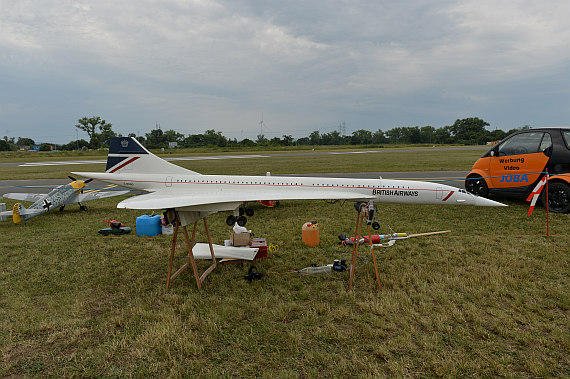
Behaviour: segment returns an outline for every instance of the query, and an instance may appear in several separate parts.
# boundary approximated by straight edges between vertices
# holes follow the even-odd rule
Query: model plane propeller
[[[20,202],[14,204],[12,211],[0,212],[0,216],[12,216],[13,222],[18,223],[45,213],[51,210],[59,207],[62,212],[67,204],[77,203],[84,212],[88,208],[82,202],[109,197],[127,194],[129,190],[113,191],[102,191],[94,190],[88,193],[84,193],[85,185],[94,179],[78,180],[71,176],[68,177],[73,181],[68,184],[58,186],[46,194],[30,193],[8,193],[3,195],[3,197],[15,200],[24,201],[30,201],[34,203],[26,209]]]
[[[73,172],[73,174],[100,180],[126,187],[145,191],[149,193],[125,199],[118,204],[117,208],[142,209],[173,209],[177,211],[183,226],[214,213],[222,211],[233,211],[233,215],[228,217],[227,223],[236,221],[241,225],[245,224],[246,218],[238,213],[242,202],[254,202],[261,198],[285,200],[298,199],[343,199],[370,204],[379,203],[496,206],[506,206],[501,203],[471,194],[461,189],[439,183],[405,180],[333,178],[309,177],[255,176],[221,175],[203,175],[168,162],[151,153],[134,138],[120,137],[111,140],[105,173],[85,172]]]

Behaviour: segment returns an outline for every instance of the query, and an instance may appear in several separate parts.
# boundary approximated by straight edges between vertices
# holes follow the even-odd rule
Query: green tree
[[[166,142],[170,143],[171,142],[176,142],[180,145],[182,144],[184,139],[184,135],[173,130],[168,130],[164,132],[164,137],[166,141]]]
[[[350,142],[353,145],[362,145],[371,144],[372,142],[372,134],[369,130],[359,129],[361,130],[354,131],[352,134]]]
[[[387,143],[388,141],[385,134],[382,130],[379,129],[378,131],[374,132],[372,136],[372,140],[374,144],[380,144]]]
[[[227,139],[220,133],[222,132],[216,132],[215,130],[211,129],[210,130],[206,130],[204,134],[204,141],[207,145],[223,147],[227,145]]]
[[[434,143],[435,141],[435,136],[436,130],[434,127],[430,126],[424,126],[420,128],[420,142],[423,143]]]
[[[78,124],[75,125],[75,127],[87,133],[90,139],[90,144],[92,149],[98,148],[100,143],[100,135],[96,130],[102,131],[109,132],[112,125],[99,117],[94,116],[89,118],[85,117],[78,120]]]
[[[246,138],[241,141],[240,141],[239,145],[248,147],[252,147],[255,146],[255,142],[249,139]]]
[[[111,138],[116,137],[117,137],[116,133],[111,129],[111,124],[105,124],[100,127],[101,132],[98,136],[99,142],[99,146],[104,147],[109,147]]]
[[[418,144],[421,140],[420,135],[420,130],[418,126],[414,126],[416,127],[402,127],[402,141],[405,143]]]
[[[285,146],[291,146],[295,143],[293,143],[293,139],[292,135],[283,135],[282,138],[281,144]]]
[[[0,141],[0,151],[11,151],[11,149],[10,145],[7,140],[3,139],[1,140]]]
[[[314,131],[310,133],[309,138],[308,136],[311,145],[320,145],[321,143],[321,137],[319,131]]]
[[[448,144],[453,142],[453,139],[451,135],[451,127],[449,126],[445,126],[441,128],[438,128],[435,132],[435,142],[437,143],[444,144]]]
[[[65,145],[61,145],[60,148],[62,150],[71,151],[76,150],[80,150],[84,148],[88,149],[90,145],[86,140],[82,139],[74,141],[71,141]]]
[[[399,143],[403,142],[403,128],[401,127],[395,127],[385,132],[385,134],[388,139],[389,143]]]
[[[163,131],[159,128],[152,129],[150,133],[145,133],[147,148],[152,149],[162,148],[167,146],[167,142],[164,136],[164,135]]]
[[[20,146],[31,146],[35,145],[34,139],[28,138],[19,137],[17,141],[17,145]]]
[[[457,119],[450,129],[452,135],[458,143],[471,144],[476,144],[485,143],[485,137],[487,133],[485,127],[491,125],[480,118],[474,117],[470,117],[472,118]]]
[[[337,130],[331,131],[333,132],[323,134],[321,137],[321,143],[324,145],[338,145],[342,144],[342,138],[340,134]]]

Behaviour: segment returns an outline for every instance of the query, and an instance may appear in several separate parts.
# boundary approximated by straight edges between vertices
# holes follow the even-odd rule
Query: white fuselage
[[[214,198],[218,195],[227,194],[233,191],[240,192],[244,201],[299,199],[346,199],[366,201],[370,200],[385,203],[434,204],[497,205],[494,201],[478,197],[457,188],[437,183],[403,180],[332,178],[307,177],[255,176],[164,174],[90,173],[91,177],[126,187],[145,191],[176,195],[210,196]]]

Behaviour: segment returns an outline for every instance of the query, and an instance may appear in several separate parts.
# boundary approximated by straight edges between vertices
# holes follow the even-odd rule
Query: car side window
[[[512,155],[527,154],[539,152],[539,148],[544,134],[544,132],[527,132],[519,134],[512,137],[500,144],[498,150],[499,156]]]
[[[567,148],[570,149],[570,130],[565,130],[564,132],[563,130],[563,135]]]
[[[548,133],[544,133],[544,136],[541,142],[539,150],[541,152],[543,152],[547,149],[552,146],[552,139],[550,134]]]

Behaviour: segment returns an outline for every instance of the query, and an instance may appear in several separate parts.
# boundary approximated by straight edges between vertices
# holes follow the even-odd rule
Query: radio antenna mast
[[[263,111],[262,114],[261,121],[259,122],[260,128],[260,135],[263,135],[263,123],[264,125],[263,116]]]

